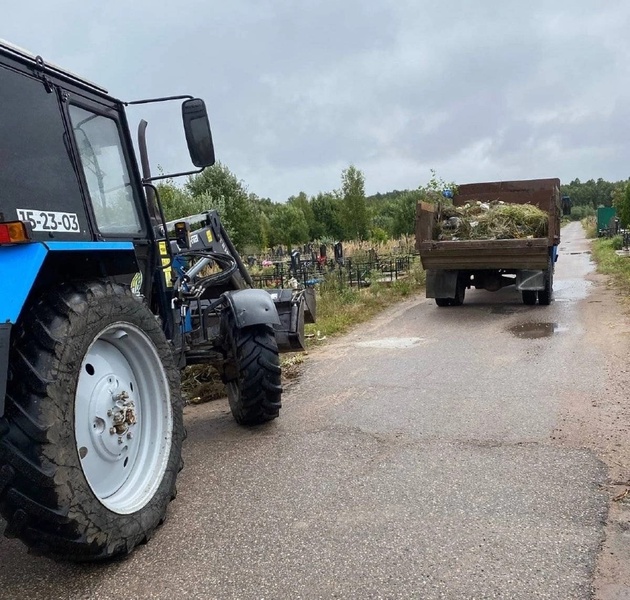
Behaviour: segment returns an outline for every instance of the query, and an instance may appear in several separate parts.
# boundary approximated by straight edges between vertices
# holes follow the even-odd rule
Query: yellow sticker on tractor
[[[172,287],[172,269],[170,265],[171,261],[167,249],[166,241],[158,241],[158,247],[161,259],[165,281],[166,287]]]

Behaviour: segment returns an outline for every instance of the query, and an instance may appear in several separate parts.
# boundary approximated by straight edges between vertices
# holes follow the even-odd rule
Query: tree
[[[628,228],[630,225],[630,186],[626,181],[621,188],[620,193],[616,193],[614,197],[615,199],[615,206],[620,222],[621,228]]]
[[[302,211],[306,220],[310,239],[316,239],[317,230],[315,217],[311,203],[309,201],[308,197],[305,192],[301,192],[296,196],[292,196],[288,199],[287,204],[292,205]]]
[[[392,232],[393,236],[397,238],[403,235],[409,235],[413,234],[415,230],[416,208],[418,202],[424,198],[423,193],[419,190],[406,192],[398,197],[393,206],[393,221]]]
[[[352,164],[347,169],[342,172],[342,188],[341,193],[343,201],[342,206],[342,216],[346,239],[354,239],[363,240],[367,238],[368,230],[368,217],[366,203],[364,174]]]
[[[341,199],[333,193],[320,193],[311,200],[311,206],[313,211],[315,224],[314,226],[312,239],[316,239],[329,238],[333,240],[338,241],[344,238],[344,229],[342,221]]]
[[[592,179],[583,183],[577,178],[566,185],[561,185],[561,194],[571,196],[573,206],[589,206],[595,209],[600,206],[604,206],[608,207],[612,205],[614,191],[619,182],[615,183],[606,181],[600,178],[596,181]]]
[[[260,214],[260,248],[264,250],[272,246],[271,239],[271,222],[269,218],[266,213],[261,211]]]
[[[157,184],[158,194],[167,221],[170,221],[198,213],[203,211],[205,202],[201,199],[195,198],[186,190],[175,185],[173,181],[169,179]]]
[[[259,221],[256,220],[255,195],[249,195],[245,186],[225,165],[218,163],[213,166],[205,169],[202,173],[190,177],[186,185],[188,192],[195,198],[202,198],[204,204],[211,208],[221,207],[218,211],[225,228],[237,249],[242,250],[245,245],[259,243],[261,238]]]
[[[296,206],[289,204],[279,204],[276,207],[270,221],[271,229],[270,242],[274,245],[280,243],[290,247],[295,244],[301,244],[309,241],[309,232],[307,223],[303,212]]]

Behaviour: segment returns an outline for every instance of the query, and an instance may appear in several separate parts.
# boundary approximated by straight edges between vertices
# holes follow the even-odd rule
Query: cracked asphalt
[[[186,408],[188,437],[177,499],[172,503],[168,520],[151,541],[123,562],[98,566],[60,565],[29,555],[17,540],[0,540],[0,598],[120,598],[315,599],[319,598],[520,599],[629,598],[630,588],[618,583],[614,564],[601,565],[604,540],[617,540],[613,553],[630,548],[630,541],[607,524],[611,495],[611,463],[625,459],[623,426],[614,432],[609,446],[599,444],[607,413],[593,407],[624,391],[605,393],[618,358],[605,355],[606,338],[620,333],[604,327],[592,304],[605,290],[591,277],[592,265],[579,223],[565,227],[556,273],[555,300],[549,307],[523,305],[517,292],[509,288],[496,293],[469,291],[463,307],[437,308],[432,301],[417,296],[310,354],[299,381],[287,387],[280,420],[250,431],[234,424],[224,400]],[[615,412],[615,422],[627,424],[629,414]]]

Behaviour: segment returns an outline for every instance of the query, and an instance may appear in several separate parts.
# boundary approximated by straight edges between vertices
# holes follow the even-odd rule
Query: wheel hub
[[[111,396],[114,401],[114,405],[111,409],[107,411],[107,416],[111,418],[112,425],[109,430],[110,434],[120,436],[127,434],[128,439],[132,438],[129,428],[136,424],[137,420],[135,410],[135,405],[133,401],[130,397],[127,391],[123,390],[120,394]]]
[[[138,414],[133,393],[127,390],[134,384],[130,381],[125,387],[121,382],[121,375],[125,380],[130,379],[130,374],[122,374],[118,368],[119,373],[106,372],[95,382],[89,394],[87,416],[90,434],[90,443],[85,445],[83,452],[83,458],[91,452],[95,453],[100,461],[111,464],[116,463],[128,457],[133,457],[133,441],[135,430],[139,429]],[[99,370],[103,369],[104,365],[100,364]]]

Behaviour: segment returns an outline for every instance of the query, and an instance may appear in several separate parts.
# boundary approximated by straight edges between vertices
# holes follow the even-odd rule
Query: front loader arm
[[[252,279],[223,225],[217,212],[213,210],[167,223],[168,230],[174,231],[177,244],[182,256],[194,256],[197,251],[201,257],[204,252],[219,255],[226,255],[235,261],[237,268],[231,273],[231,283],[232,291],[225,292],[227,296],[235,291],[254,287]],[[315,322],[315,295],[312,287],[304,290],[282,290],[274,289],[266,290],[272,299],[280,322],[268,321],[273,324],[278,345],[281,352],[297,351],[305,349],[304,338],[304,322]],[[211,266],[213,262],[212,256],[200,258],[193,266],[183,273],[183,276],[189,278],[198,274],[207,266]],[[191,226],[202,223],[201,227],[193,230]],[[211,297],[211,293],[203,297]]]

